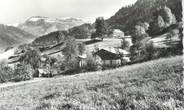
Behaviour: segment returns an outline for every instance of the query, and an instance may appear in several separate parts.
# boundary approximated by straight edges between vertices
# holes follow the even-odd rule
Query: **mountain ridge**
[[[35,36],[20,29],[12,26],[8,26],[3,24],[0,24],[0,53],[4,51],[6,48],[14,46],[19,46],[17,45],[25,43],[29,42],[35,38]]]
[[[36,36],[40,36],[45,35],[52,32],[57,31],[67,30],[68,29],[85,23],[84,22],[82,19],[76,18],[62,18],[60,19],[56,18],[52,18],[41,16],[33,16],[29,18],[28,18],[25,22],[18,25],[18,29],[19,28],[27,32],[32,33]]]

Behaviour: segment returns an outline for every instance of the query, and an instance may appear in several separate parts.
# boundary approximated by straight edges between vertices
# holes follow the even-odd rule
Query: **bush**
[[[17,81],[15,82],[19,81],[23,81],[32,79],[33,77],[34,72],[35,72],[33,68],[29,65],[21,64],[17,64],[15,68],[13,81]]]
[[[135,63],[151,60],[152,59],[154,51],[155,51],[154,49],[153,42],[148,40],[151,38],[148,37],[146,38],[145,38],[139,42],[134,43],[133,47],[132,45],[130,49],[131,55],[131,60],[134,64]]]
[[[154,52],[152,56],[152,59],[158,59],[159,58],[173,56],[180,55],[184,54],[182,52],[182,48],[180,48],[177,46],[178,47],[164,48],[158,49],[154,49]]]
[[[83,68],[83,71],[88,71],[86,72],[95,71],[102,70],[102,67],[101,67],[99,62],[95,60],[95,58],[91,55],[90,55],[87,57],[86,64]]]
[[[71,70],[76,71],[79,69],[78,60],[78,59],[74,57],[69,60],[65,60],[66,63],[64,63],[65,69],[66,70],[68,71],[69,70],[73,71]]]
[[[35,70],[39,68],[40,64],[39,66],[40,62],[40,52],[37,50],[32,48],[28,48],[24,54],[20,57],[20,61],[22,64],[29,65]]]
[[[11,80],[13,76],[13,69],[8,66],[4,63],[0,63],[0,83],[3,83]]]
[[[17,81],[15,82],[20,81],[22,81],[29,80],[33,78],[34,71],[30,65],[19,64],[15,66],[15,68],[13,69],[4,63],[0,63],[0,83],[2,83],[10,81]]]
[[[129,49],[130,47],[130,42],[126,40],[123,38],[123,40],[121,42],[121,48],[124,49]]]

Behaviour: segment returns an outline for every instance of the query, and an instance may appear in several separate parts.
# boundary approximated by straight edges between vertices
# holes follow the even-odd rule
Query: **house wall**
[[[106,66],[113,66],[111,67],[116,66],[122,65],[121,64],[121,60],[119,59],[117,60],[103,60],[103,65]]]
[[[79,66],[81,67],[83,67],[88,64],[87,63],[86,59],[80,59],[79,62]]]

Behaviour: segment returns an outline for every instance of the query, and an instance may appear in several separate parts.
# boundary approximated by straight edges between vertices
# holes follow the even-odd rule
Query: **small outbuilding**
[[[79,67],[85,67],[83,66],[87,65],[87,55],[85,54],[81,55],[78,55]]]

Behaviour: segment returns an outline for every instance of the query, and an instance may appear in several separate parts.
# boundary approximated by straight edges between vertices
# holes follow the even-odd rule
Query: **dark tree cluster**
[[[106,20],[108,27],[111,27],[115,29],[120,29],[125,32],[127,33],[134,28],[135,24],[139,22],[146,22],[150,23],[154,17],[153,16],[153,12],[154,12],[160,7],[166,6],[171,9],[172,13],[176,16],[176,20],[178,21],[182,21],[182,0],[136,0],[138,1],[134,4],[126,7],[121,8],[115,15],[110,18],[111,19]]]
[[[77,26],[70,29],[69,30],[69,35],[72,36],[77,39],[81,39],[90,38],[92,30],[93,30],[93,26],[90,24],[82,24],[84,25]]]
[[[150,28],[149,33],[152,35],[156,35],[163,31],[164,29],[169,27],[177,22],[176,19],[175,15],[172,13],[171,9],[166,6],[164,6],[159,8],[153,13],[154,17],[153,15],[153,21],[149,24],[151,25]]]
[[[91,34],[93,35],[91,37],[92,39],[97,38],[101,38],[103,40],[104,37],[107,33],[107,29],[104,18],[102,17],[98,17],[95,22],[95,32]]]
[[[149,40],[152,38],[150,37],[149,36],[146,32],[148,30],[149,26],[149,24],[145,22],[146,23],[139,23],[139,24],[135,26],[134,31],[132,34],[133,46],[132,45],[130,49],[131,55],[131,61],[134,62],[139,62],[149,60],[151,59],[153,51],[153,42]]]

